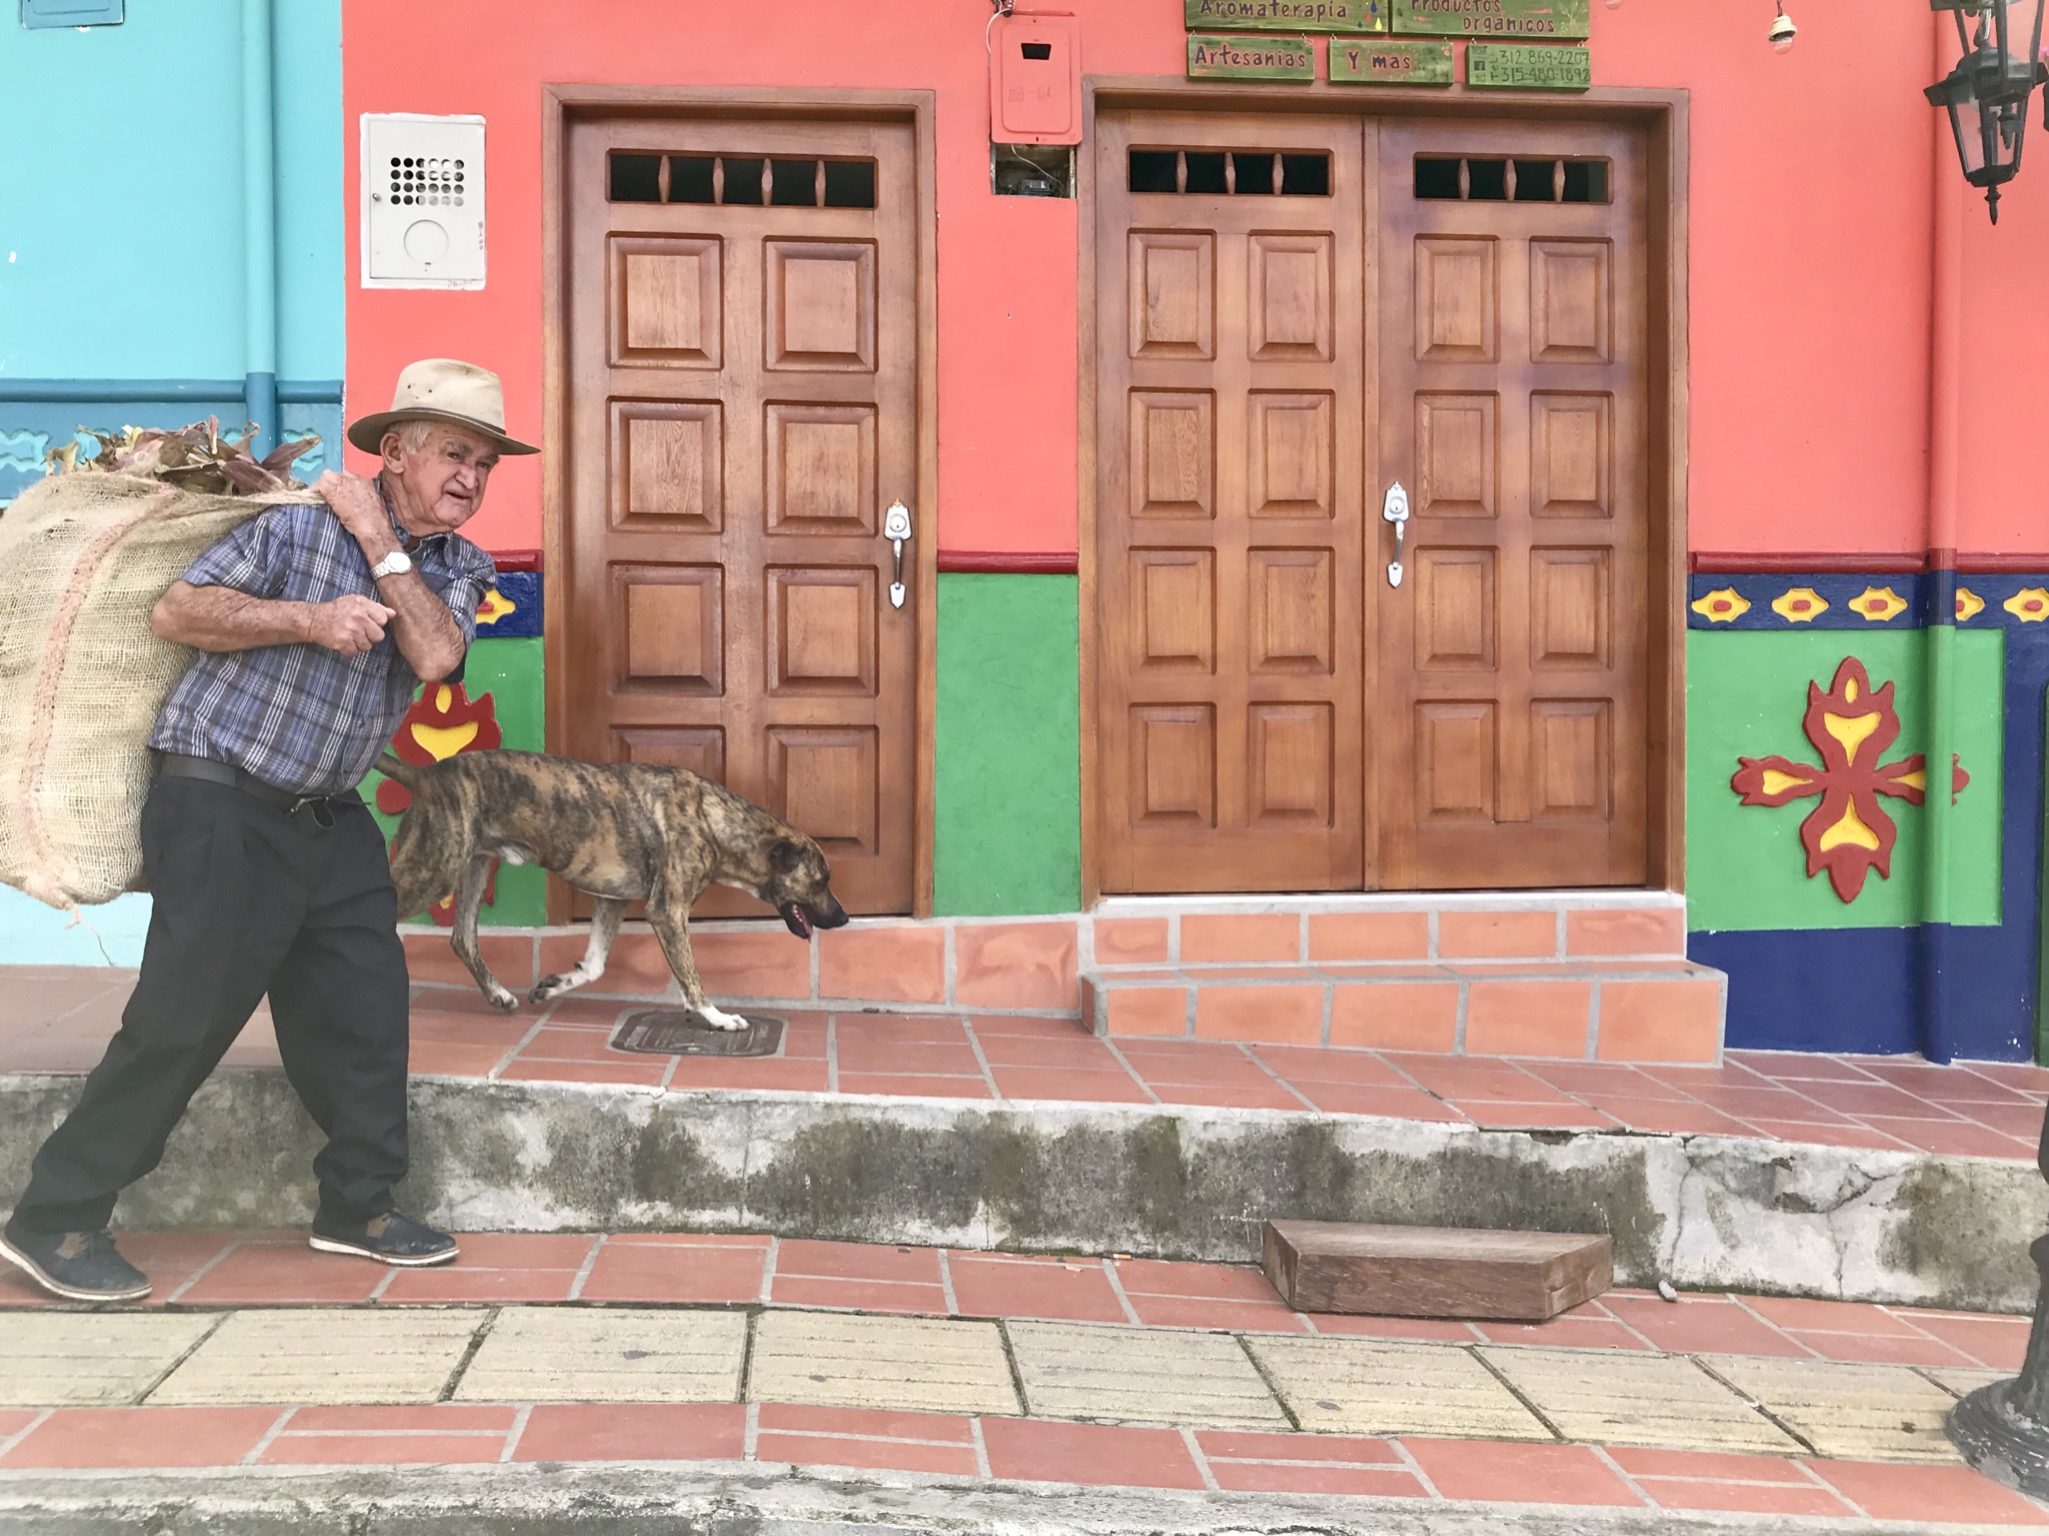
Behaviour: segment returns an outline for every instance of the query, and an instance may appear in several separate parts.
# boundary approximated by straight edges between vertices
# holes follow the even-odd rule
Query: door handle
[[[893,543],[893,577],[889,592],[892,607],[902,609],[907,591],[902,580],[902,559],[904,543],[914,535],[910,510],[900,501],[895,501],[886,511],[882,535]]]
[[[1387,577],[1391,588],[1401,587],[1405,572],[1402,557],[1407,522],[1410,515],[1408,496],[1402,484],[1397,480],[1391,484],[1384,497],[1382,514],[1385,521],[1393,524],[1395,535],[1395,558],[1387,565]]]

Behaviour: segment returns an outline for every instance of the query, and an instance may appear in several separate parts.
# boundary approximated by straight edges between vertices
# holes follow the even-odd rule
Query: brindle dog
[[[529,996],[538,1005],[600,978],[627,902],[645,900],[647,916],[690,1008],[718,1030],[739,1030],[748,1022],[709,1003],[691,957],[688,928],[689,909],[709,884],[728,884],[773,906],[797,938],[844,925],[849,917],[830,889],[828,863],[813,839],[715,783],[685,769],[623,764],[602,765],[511,750],[458,755],[431,766],[408,765],[387,753],[377,766],[412,792],[413,802],[393,843],[392,868],[401,916],[416,914],[455,890],[454,948],[494,1006],[510,1011],[519,1001],[484,965],[477,939],[478,911],[494,856],[512,864],[536,863],[596,899],[587,951],[574,970],[544,978]]]

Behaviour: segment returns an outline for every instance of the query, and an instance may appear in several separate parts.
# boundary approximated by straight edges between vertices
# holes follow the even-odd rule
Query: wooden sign
[[[1433,42],[1390,42],[1381,40],[1332,37],[1329,46],[1329,78],[1335,84],[1387,85],[1448,85],[1454,83],[1453,44]]]
[[[1393,0],[1393,30],[1398,33],[1492,38],[1583,39],[1590,37],[1590,0]]]
[[[1538,47],[1519,45],[1491,45],[1474,43],[1467,49],[1467,84],[1472,87],[1535,90],[1585,91],[1591,87],[1591,51],[1585,47]]]
[[[1189,30],[1247,30],[1263,32],[1355,33],[1387,31],[1390,0],[1184,0],[1186,25]]]
[[[1297,37],[1222,36],[1191,34],[1188,39],[1188,79],[1312,81],[1315,77],[1315,52],[1309,40]]]

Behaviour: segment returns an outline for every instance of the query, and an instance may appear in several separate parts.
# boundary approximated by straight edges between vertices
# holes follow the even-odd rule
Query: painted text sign
[[[1472,44],[1467,51],[1467,84],[1477,88],[1580,91],[1591,88],[1591,52],[1585,47],[1543,47]]]
[[[1192,33],[1188,40],[1188,79],[1276,80],[1307,81],[1315,79],[1315,52],[1307,39],[1291,37],[1216,36]]]
[[[1184,0],[1186,25],[1191,30],[1250,30],[1264,32],[1309,32],[1326,33],[1383,32],[1387,29],[1389,0]]]
[[[1329,77],[1334,84],[1450,84],[1454,82],[1453,49],[1451,43],[1360,40],[1333,37],[1329,45]]]
[[[1590,0],[1393,0],[1393,28],[1395,32],[1472,37],[1583,39],[1590,37]]]

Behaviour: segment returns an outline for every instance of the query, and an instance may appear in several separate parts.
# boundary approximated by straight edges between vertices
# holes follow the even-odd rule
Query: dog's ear
[[[797,871],[803,861],[803,850],[795,843],[787,839],[779,839],[769,849],[770,866],[778,873],[787,875]]]

